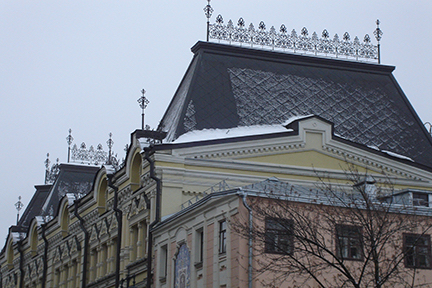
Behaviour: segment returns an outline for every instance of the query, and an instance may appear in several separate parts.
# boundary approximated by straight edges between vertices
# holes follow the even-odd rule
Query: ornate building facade
[[[393,190],[383,189],[382,199],[398,193],[407,197],[413,207],[418,194],[429,205],[432,188],[432,140],[392,74],[394,67],[376,64],[278,52],[207,42],[198,42],[192,49],[194,57],[156,131],[138,130],[132,133],[124,164],[114,166],[111,156],[104,163],[58,164],[56,176],[44,185],[37,186],[34,196],[18,224],[11,227],[0,257],[2,287],[40,287],[44,288],[109,287],[259,287],[273,275],[257,276],[254,272],[258,262],[248,262],[249,249],[257,248],[233,229],[232,220],[248,213],[248,202],[242,202],[247,193],[267,192],[264,187],[252,189],[250,185],[275,177],[282,182],[312,190],[324,175],[328,182],[352,189],[347,183],[347,167],[374,178],[378,186],[391,181]],[[325,47],[312,53],[331,54],[340,57],[358,55],[374,59],[377,51],[367,37],[363,46],[347,37],[336,47],[324,33],[320,42],[303,31],[301,37],[292,34],[289,38],[282,27],[278,39],[286,39],[284,43],[275,44],[274,31],[266,32],[263,25],[255,33],[262,38],[255,46],[272,41],[270,47],[284,49],[300,40],[307,44],[317,41]],[[218,17],[217,23],[209,27],[209,38],[244,43],[252,30],[245,30],[241,20],[235,29]],[[408,265],[406,269],[416,268],[428,284],[431,278],[429,266]],[[431,217],[430,208],[424,207],[422,216]],[[293,287],[291,282],[282,287]]]

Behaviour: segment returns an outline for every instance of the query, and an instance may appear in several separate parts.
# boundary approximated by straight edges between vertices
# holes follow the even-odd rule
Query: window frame
[[[413,206],[424,207],[429,207],[429,195],[428,193],[420,192],[412,192],[412,198]],[[418,197],[415,197],[416,196]],[[427,199],[424,199],[425,198]]]
[[[431,240],[431,236],[427,234],[423,234],[403,233],[403,244],[404,262],[406,268],[425,269],[432,269],[432,261]],[[415,238],[415,242],[413,246],[412,246],[414,250],[408,251],[407,241],[409,237]],[[427,262],[425,266],[421,265],[417,265],[420,260],[417,258],[422,255],[425,255]],[[416,250],[418,248],[426,248],[427,252],[426,254],[420,254]],[[412,259],[413,264],[409,264],[409,255],[406,254],[412,251],[413,252]],[[421,239],[426,240],[426,245],[419,245],[418,241]]]
[[[270,254],[292,255],[294,251],[294,223],[292,219],[281,218],[271,217],[265,217],[265,235],[264,252]],[[277,248],[282,247],[284,248]]]
[[[160,246],[159,261],[159,266],[160,264],[159,271],[159,281],[165,284],[168,273],[168,244],[164,244]]]
[[[336,240],[336,254],[338,258],[343,260],[358,261],[364,261],[363,248],[363,234],[362,227],[354,225],[337,224],[335,228],[336,232],[335,234]],[[346,250],[347,252],[347,256],[343,256],[343,247],[341,238],[346,238],[346,244],[348,245]],[[352,252],[352,248],[356,247],[360,256],[356,257],[353,257]],[[353,240],[356,242],[358,242],[357,245],[351,245]],[[354,233],[354,236],[352,234],[350,233]]]
[[[195,264],[194,262],[195,267],[200,268],[202,267],[204,259],[204,228],[202,227],[198,229],[196,229],[196,235],[195,240],[196,238],[195,253]]]
[[[227,224],[226,220],[222,220],[218,222],[219,224],[219,245],[218,250],[219,254],[225,254],[227,250],[226,248],[227,240]]]

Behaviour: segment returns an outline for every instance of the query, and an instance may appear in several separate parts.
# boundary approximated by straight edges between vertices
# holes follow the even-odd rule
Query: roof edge
[[[338,58],[327,58],[306,54],[283,52],[253,48],[249,48],[225,44],[210,42],[198,41],[190,50],[196,55],[202,51],[207,52],[219,53],[236,55],[238,57],[248,57],[258,58],[280,62],[288,62],[303,65],[325,66],[326,67],[330,66],[334,68],[341,68],[351,70],[359,70],[386,74],[391,73],[395,70],[395,66],[363,62],[358,62],[346,59]]]

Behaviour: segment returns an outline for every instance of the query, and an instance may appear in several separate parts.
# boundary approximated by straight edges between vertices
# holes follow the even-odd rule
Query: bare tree
[[[315,190],[269,179],[260,185],[252,185],[244,189],[246,193],[249,189],[248,204],[252,207],[253,223],[251,230],[247,220],[237,221],[232,227],[233,231],[246,238],[251,237],[253,241],[254,278],[267,285],[278,285],[283,282],[290,283],[290,287],[405,287],[430,287],[432,275],[427,278],[428,269],[432,268],[430,234],[432,225],[432,213],[429,208],[413,205],[412,192],[396,194],[389,181],[375,185],[372,178],[352,169],[346,173],[354,188],[348,189],[322,180]]]

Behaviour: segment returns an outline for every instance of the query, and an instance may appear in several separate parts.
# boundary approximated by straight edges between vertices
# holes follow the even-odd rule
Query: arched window
[[[69,218],[68,203],[66,202],[63,207],[61,216],[60,221],[60,225],[62,236],[65,237],[69,234]]]
[[[35,225],[32,230],[31,239],[30,238],[31,255],[34,256],[37,254],[38,238],[37,228],[36,225]]]
[[[13,267],[14,253],[13,246],[13,242],[11,238],[7,247],[7,261],[8,269],[12,269]]]
[[[107,177],[102,177],[102,178],[100,181],[97,192],[97,202],[98,210],[99,214],[103,214],[106,210],[106,206],[107,192],[108,182],[106,178]]]
[[[142,159],[140,154],[138,153],[136,153],[131,163],[130,174],[130,178],[131,184],[141,185],[140,184],[140,177],[142,169]]]

